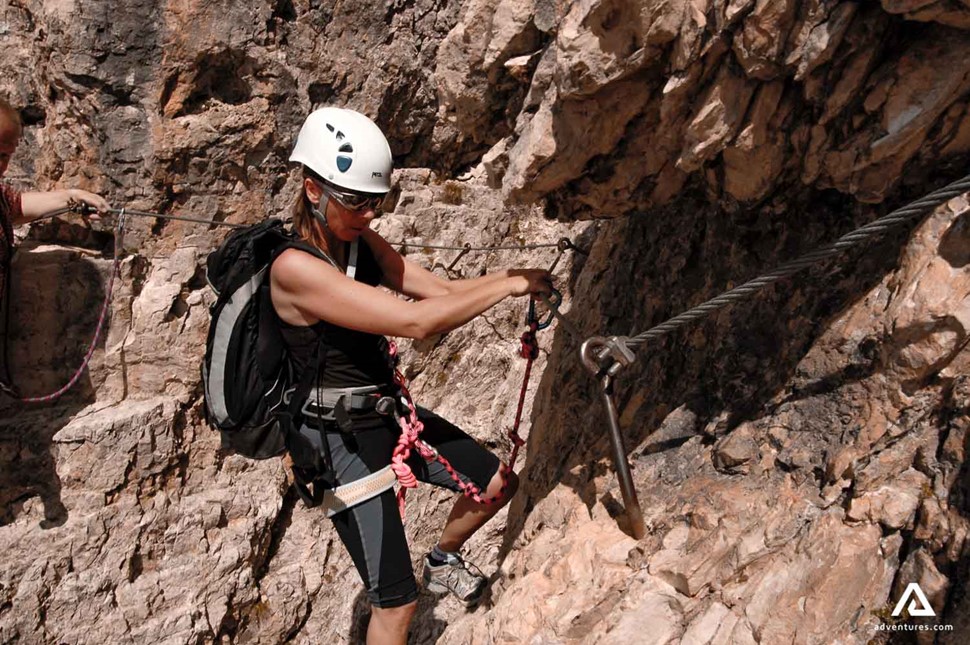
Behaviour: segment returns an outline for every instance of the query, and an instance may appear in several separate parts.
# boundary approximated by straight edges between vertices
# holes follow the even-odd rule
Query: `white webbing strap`
[[[322,507],[328,517],[375,497],[394,487],[397,478],[389,465],[381,470],[368,476],[334,489],[329,489],[324,492]]]
[[[355,279],[358,257],[359,239],[355,239],[351,244],[348,264],[346,272],[346,275],[352,279]]]

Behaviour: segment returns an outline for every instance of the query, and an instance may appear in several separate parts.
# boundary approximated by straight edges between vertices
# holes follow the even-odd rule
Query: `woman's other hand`
[[[549,294],[553,291],[552,276],[548,271],[541,269],[513,269],[508,272],[511,279],[512,290],[510,295],[517,296],[523,296],[533,294]]]

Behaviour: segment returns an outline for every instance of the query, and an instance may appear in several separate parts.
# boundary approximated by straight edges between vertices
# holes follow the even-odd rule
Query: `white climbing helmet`
[[[383,194],[390,190],[390,178],[393,167],[392,156],[388,142],[378,126],[366,116],[353,110],[331,107],[325,107],[316,110],[307,117],[301,129],[289,161],[300,163],[339,188],[362,193]]]

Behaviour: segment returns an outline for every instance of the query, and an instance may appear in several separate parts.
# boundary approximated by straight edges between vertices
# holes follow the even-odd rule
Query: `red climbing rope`
[[[524,332],[521,338],[520,356],[527,361],[522,385],[520,391],[517,409],[513,425],[508,432],[508,436],[513,445],[509,460],[509,469],[513,470],[519,448],[526,443],[518,434],[533,363],[539,355],[539,347],[536,335],[539,325],[537,321],[532,320],[528,331]]]
[[[28,397],[20,396],[16,390],[9,386],[3,388],[4,393],[20,402],[29,403],[45,403],[58,399],[75,385],[89,365],[104,330],[112,298],[115,281],[120,272],[120,266],[122,258],[123,240],[126,211],[121,208],[116,226],[115,235],[113,262],[104,300],[100,312],[94,335],[83,359],[80,365],[66,384],[56,391],[48,395]]]

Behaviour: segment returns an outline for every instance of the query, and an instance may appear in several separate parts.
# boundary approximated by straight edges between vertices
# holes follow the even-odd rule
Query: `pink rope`
[[[401,517],[405,518],[405,500],[407,488],[417,488],[418,482],[406,460],[410,457],[412,449],[417,449],[420,455],[427,460],[434,459],[440,463],[465,496],[480,504],[491,504],[502,500],[508,487],[509,476],[514,466],[519,449],[525,442],[518,433],[533,362],[538,357],[539,351],[536,335],[538,324],[531,321],[530,328],[521,338],[520,356],[526,358],[527,363],[514,422],[507,434],[513,445],[508,465],[502,464],[498,472],[502,482],[498,493],[489,499],[483,496],[483,490],[474,483],[464,481],[446,458],[419,439],[424,427],[419,418],[403,374],[394,367],[394,382],[400,389],[402,398],[408,409],[408,414],[398,417],[402,432],[392,454],[391,467],[401,485],[397,495],[398,506]],[[394,363],[398,352],[396,343],[390,340],[388,348],[389,356]]]
[[[419,436],[423,429],[423,424],[419,419],[404,377],[400,370],[395,367],[394,372],[394,381],[400,390],[402,398],[408,407],[408,414],[397,417],[402,430],[392,454],[391,467],[401,486],[397,494],[398,508],[403,520],[405,516],[405,498],[407,488],[417,488],[418,482],[412,470],[406,461],[410,456],[412,448],[417,447],[423,457],[428,458],[431,454],[423,442],[419,442]],[[395,341],[389,341],[388,348],[388,354],[393,363],[397,361],[398,349]]]
[[[85,356],[80,366],[66,384],[55,392],[44,396],[28,397],[13,397],[22,402],[29,403],[41,403],[53,401],[63,395],[75,385],[89,364],[103,332],[112,297],[114,282],[120,271],[121,256],[120,251],[122,247],[123,231],[125,220],[125,209],[121,209],[116,228],[114,248],[114,259],[111,273],[106,292],[106,296],[101,308],[94,336],[89,346]]]

